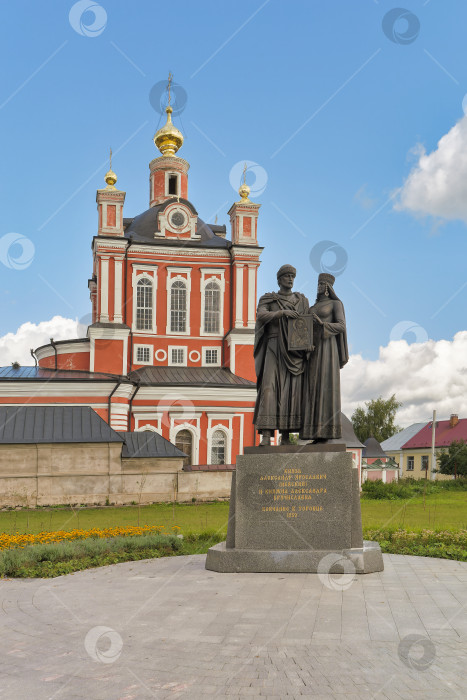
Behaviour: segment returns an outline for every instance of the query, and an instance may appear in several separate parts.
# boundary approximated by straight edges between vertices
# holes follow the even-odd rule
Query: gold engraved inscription
[[[327,479],[327,474],[303,474],[301,468],[285,468],[282,474],[268,475],[260,475],[258,495],[266,497],[269,503],[272,499],[277,505],[261,505],[262,512],[276,512],[285,514],[287,518],[296,518],[300,513],[313,512],[322,512],[325,506],[318,502],[327,494],[327,489],[323,481]],[[281,502],[290,502],[290,505],[280,505]],[[321,484],[313,483],[321,480]],[[297,504],[292,504],[299,501],[303,503]]]

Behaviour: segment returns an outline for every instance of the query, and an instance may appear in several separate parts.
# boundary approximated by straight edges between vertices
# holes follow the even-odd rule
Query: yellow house
[[[432,477],[432,421],[425,423],[415,423],[380,444],[387,455],[392,457],[399,465],[399,478],[408,478],[419,479]],[[459,419],[456,414],[452,414],[449,420],[437,421],[435,427],[435,449],[447,448],[453,441],[462,440],[467,441],[467,419]],[[452,476],[437,473],[433,476],[438,480],[452,479]],[[435,463],[434,468],[438,468]]]

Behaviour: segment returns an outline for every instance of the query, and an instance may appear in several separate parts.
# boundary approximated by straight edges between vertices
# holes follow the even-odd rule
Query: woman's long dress
[[[346,327],[343,305],[339,300],[327,299],[318,302],[310,309],[310,313],[314,313],[323,321],[324,325],[314,322],[314,340],[315,350],[311,353],[309,362],[305,372],[303,390],[303,420],[300,438],[305,439],[335,439],[341,437],[341,424],[340,413],[341,409],[340,390],[340,369],[347,360],[345,339]]]

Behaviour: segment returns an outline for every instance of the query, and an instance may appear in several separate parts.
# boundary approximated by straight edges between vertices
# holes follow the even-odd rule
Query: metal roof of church
[[[199,368],[193,367],[164,366],[158,367],[153,366],[141,368],[130,373],[130,379],[146,386],[161,385],[205,386],[218,387],[241,386],[255,388],[256,384],[251,381],[238,376],[232,373],[229,369],[217,367],[212,368],[204,367]]]
[[[79,380],[82,381],[116,381],[120,378],[125,382],[125,378],[117,375],[77,370],[58,370],[29,366],[20,367],[16,369],[11,366],[0,367],[0,381],[26,380],[31,381],[41,381],[45,382],[50,380],[59,381]]]
[[[18,407],[0,407],[0,443],[5,444],[65,443],[92,442],[98,443],[105,442],[123,442],[123,438],[115,431],[90,407],[52,406],[20,406]]]
[[[119,432],[124,441],[122,452],[122,458],[135,458],[156,457],[171,458],[175,457],[182,458],[188,456],[170,442],[157,433],[152,431],[135,431],[130,432]]]
[[[217,367],[210,368],[182,367],[173,366],[169,367],[146,367],[134,370],[130,373],[129,378],[119,375],[76,370],[57,370],[28,366],[15,369],[11,366],[0,367],[0,381],[39,381],[43,382],[54,381],[64,382],[68,381],[127,382],[150,386],[161,385],[167,386],[174,385],[224,387],[234,386],[255,387],[255,383],[234,374],[228,369]]]
[[[214,226],[205,223],[201,218],[197,217],[197,232],[201,237],[198,239],[185,239],[179,240],[172,238],[168,239],[160,238],[155,239],[155,232],[159,230],[159,213],[164,210],[167,206],[175,202],[181,202],[190,208],[196,216],[197,212],[189,201],[182,198],[174,197],[158,205],[151,207],[139,215],[131,219],[124,219],[128,222],[125,228],[125,238],[131,238],[135,242],[151,243],[159,245],[181,246],[186,247],[189,242],[189,247],[207,247],[228,248],[231,246],[231,242],[222,236],[216,235],[213,228],[222,232],[225,231],[225,227]]]

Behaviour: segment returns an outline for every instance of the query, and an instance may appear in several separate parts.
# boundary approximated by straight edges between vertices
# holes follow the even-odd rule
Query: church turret
[[[97,190],[96,199],[99,213],[98,234],[93,241],[93,275],[89,285],[92,307],[92,323],[88,328],[88,337],[90,341],[90,354],[89,367],[91,371],[101,371],[122,374],[127,374],[127,352],[129,329],[123,322],[124,308],[124,262],[127,243],[124,236],[123,209],[126,192],[116,189],[117,176],[112,169],[112,151],[110,151],[110,166],[105,176],[106,188]]]
[[[232,327],[226,338],[227,344],[226,353],[231,371],[253,381],[256,379],[253,358],[254,331],[256,318],[257,272],[259,265],[259,257],[262,249],[258,247],[257,234],[257,222],[260,205],[249,200],[250,189],[246,182],[246,163],[243,174],[243,181],[239,188],[240,200],[234,203],[229,210],[231,225],[231,236],[232,246],[231,250],[232,266],[231,277],[233,289],[232,304]]]
[[[112,170],[112,150],[110,150],[110,165],[109,170],[105,176],[106,188],[97,190],[96,197],[99,218],[98,229],[98,235],[123,236],[124,232],[123,227],[123,208],[126,192],[118,190],[115,186],[117,179],[117,175]]]
[[[259,209],[261,205],[253,202],[249,199],[250,189],[246,182],[246,163],[245,165],[243,177],[243,182],[239,188],[239,192],[241,199],[233,204],[228,213],[230,217],[231,227],[231,240],[234,245],[251,245],[258,246],[257,235],[257,224]]]
[[[170,198],[177,197],[188,199],[188,175],[189,163],[175,155],[182,145],[184,140],[182,133],[172,123],[171,91],[172,75],[169,73],[168,88],[168,104],[166,108],[167,120],[166,124],[155,133],[154,143],[163,155],[152,160],[149,165],[150,171],[150,207],[160,204]]]

